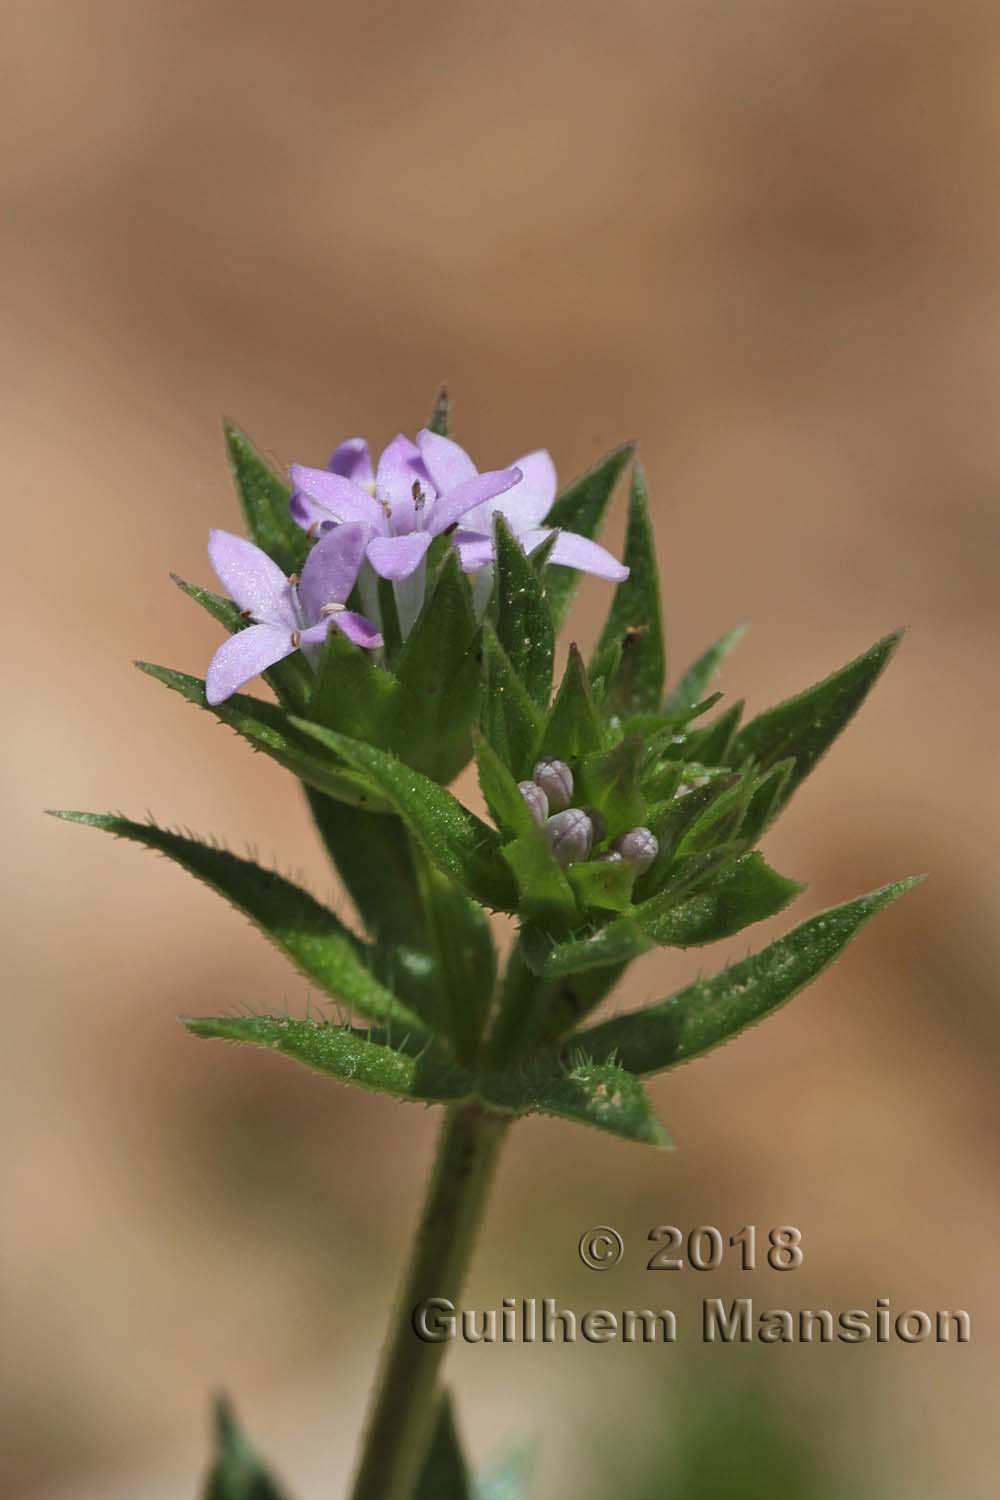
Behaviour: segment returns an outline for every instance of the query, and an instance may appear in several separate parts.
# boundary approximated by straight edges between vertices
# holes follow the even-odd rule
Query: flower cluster
[[[212,532],[208,553],[218,577],[251,626],[225,643],[214,656],[207,678],[207,699],[214,706],[299,648],[314,665],[319,647],[334,626],[365,650],[383,646],[378,578],[392,583],[402,637],[408,637],[424,603],[427,553],[435,538],[445,536],[458,552],[464,572],[478,576],[475,598],[481,615],[493,583],[494,518],[501,515],[527,555],[553,539],[554,529],[543,524],[557,496],[556,471],[547,450],[530,452],[508,468],[480,473],[465,450],[449,438],[424,428],[414,442],[399,434],[384,450],[375,466],[366,440],[354,437],[338,445],[325,470],[292,464],[289,514],[315,544],[300,576],[286,577],[263,549],[224,532]],[[577,533],[558,531],[546,560],[620,583],[630,571],[597,543]],[[346,601],[356,586],[363,613],[348,608]]]
[[[518,782],[518,789],[537,825],[543,828],[550,849],[557,863],[564,868],[587,861],[595,847],[601,844],[607,836],[607,822],[600,810],[592,806],[572,807],[574,783],[572,770],[565,761],[549,757],[535,764],[531,780]],[[637,826],[618,836],[605,851],[596,855],[598,862],[629,864],[638,876],[651,867],[659,851],[659,842],[649,827]]]

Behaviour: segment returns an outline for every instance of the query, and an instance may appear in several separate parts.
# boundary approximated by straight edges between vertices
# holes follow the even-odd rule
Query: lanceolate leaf
[[[278,476],[241,430],[228,422],[224,429],[233,478],[252,540],[270,556],[287,575],[300,571],[309,550],[309,542],[303,530],[293,521],[289,512],[291,489],[284,479]]]
[[[572,1060],[565,1068],[544,1064],[521,1071],[484,1075],[479,1081],[479,1093],[486,1103],[518,1116],[538,1113],[558,1117],[597,1128],[628,1139],[663,1147],[670,1145],[669,1137],[656,1117],[643,1087],[634,1076],[612,1063],[595,1064],[582,1056]]]
[[[783,909],[803,888],[770,869],[758,853],[750,853],[734,861],[699,892],[684,897],[672,884],[663,892],[634,907],[630,914],[617,918],[590,936],[576,937],[546,949],[536,944],[524,950],[532,967],[543,976],[552,979],[629,961],[657,946],[683,947],[700,946],[730,935]],[[727,854],[725,850],[694,857],[700,868],[710,872],[714,863],[726,862]]]
[[[430,431],[440,436],[450,437],[451,400],[446,385],[442,384],[437,395],[428,425]]]
[[[389,799],[438,868],[465,888],[482,905],[508,911],[516,907],[514,884],[499,856],[500,836],[443,788],[384,751],[304,721],[294,720],[295,726],[327,746],[368,779]]]
[[[898,645],[901,636],[899,632],[887,636],[868,651],[822,682],[755,718],[736,735],[727,757],[729,764],[736,765],[750,758],[759,770],[765,770],[780,761],[791,758],[796,762],[780,798],[782,806],[857,711]]]
[[[417,1036],[427,1033],[418,1017],[377,980],[371,969],[369,951],[331,912],[305,891],[276,873],[226,851],[151,825],[137,823],[116,815],[61,812],[57,816],[128,839],[164,854],[228,900],[292,961],[301,973],[335,999],[380,1026]]]
[[[593,468],[571,484],[558,499],[546,519],[545,526],[564,529],[594,539],[599,531],[616,482],[634,450],[634,444],[628,443],[612,451]],[[579,580],[578,571],[557,565],[546,568],[546,591],[551,606],[554,625],[557,630],[564,621],[575,596]]]
[[[399,815],[372,814],[325,796],[306,786],[306,793],[317,829],[371,939],[370,953],[375,974],[428,1022],[440,1019],[443,983],[430,943],[412,839]]]
[[[529,832],[535,824],[528,807],[518,788],[517,780],[487,740],[478,732],[473,739],[480,787],[491,815],[502,833],[510,837]]]
[[[768,866],[759,853],[751,852],[738,859],[705,889],[664,908],[664,898],[658,896],[635,908],[632,915],[640,930],[658,945],[677,947],[700,946],[734,934],[749,925],[777,914],[805,888],[801,884],[780,875]]]
[[[309,718],[341,733],[389,748],[403,690],[397,679],[374,660],[374,653],[359,648],[340,631],[332,628],[324,644],[308,712]]]
[[[138,661],[140,670],[177,692],[189,702],[206,709],[250,743],[253,748],[267,755],[317,790],[361,808],[383,810],[390,805],[365,777],[334,759],[316,752],[312,741],[300,733],[283,710],[274,705],[243,694],[235,694],[220,704],[211,707],[206,701],[204,681],[164,667]]]
[[[430,1443],[412,1500],[478,1500],[462,1452],[449,1394],[446,1390],[440,1396],[435,1424]]]
[[[258,1045],[283,1054],[344,1083],[403,1099],[430,1103],[466,1096],[471,1090],[469,1077],[440,1053],[428,1051],[415,1055],[373,1041],[359,1031],[329,1023],[293,1019],[283,1016],[183,1017],[183,1024],[196,1036]]]
[[[542,712],[532,700],[491,627],[486,623],[483,634],[484,657],[480,705],[480,722],[483,734],[517,781],[530,776],[543,726]]]
[[[228,1401],[220,1396],[215,1402],[215,1452],[212,1466],[206,1482],[203,1500],[283,1500],[283,1494],[246,1437]]]
[[[449,546],[431,579],[427,598],[393,668],[402,686],[393,719],[393,749],[420,771],[445,785],[453,779],[469,758],[469,728],[477,713],[480,692],[481,644],[469,589],[455,548]]]
[[[804,988],[838,957],[866,921],[918,882],[919,877],[892,884],[815,916],[761,951],[710,979],[699,980],[669,998],[646,1009],[615,1018],[577,1034],[572,1040],[596,1060],[613,1058],[631,1073],[645,1075],[665,1070],[707,1052],[764,1018]]]
[[[706,695],[708,687],[725,657],[740,641],[747,627],[741,624],[724,635],[693,663],[670,693],[665,704],[665,712],[673,713],[692,708]]]
[[[427,942],[439,976],[437,1029],[449,1037],[460,1061],[474,1057],[496,982],[496,956],[486,912],[453,881],[441,873],[418,846],[413,855],[423,902]]]
[[[551,693],[554,649],[554,632],[551,614],[543,584],[536,569],[512,534],[499,512],[495,519],[496,584],[494,595],[496,635],[514,671],[520,679],[529,697],[542,712],[547,709]]]
[[[591,686],[582,657],[576,646],[572,644],[563,679],[547,719],[541,741],[540,755],[562,759],[575,766],[581,757],[603,748],[604,732],[594,704]]]
[[[659,580],[644,470],[637,458],[634,468],[624,562],[630,569],[629,577],[617,586],[608,619],[598,645],[599,653],[620,643],[622,654],[605,696],[605,710],[625,716],[635,712],[658,710],[663,689],[666,665],[661,612]]]

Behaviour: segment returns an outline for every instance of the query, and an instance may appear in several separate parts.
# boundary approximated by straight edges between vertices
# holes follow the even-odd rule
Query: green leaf
[[[284,479],[278,476],[242,431],[233,424],[224,423],[224,432],[232,474],[251,538],[287,575],[300,571],[309,551],[309,542],[305,533],[293,520],[289,511],[291,488]]]
[[[736,735],[728,755],[728,762],[735,765],[749,758],[761,772],[786,759],[794,759],[795,765],[782,792],[779,807],[783,805],[857,711],[897,647],[902,633],[896,632],[885,637],[868,651],[823,681],[755,718]]]
[[[481,644],[468,586],[455,548],[449,547],[431,581],[425,602],[394,668],[403,688],[393,722],[393,748],[411,764],[441,783],[450,782],[470,757],[470,728],[478,709],[481,668]]]
[[[624,861],[610,862],[597,860],[574,864],[568,868],[566,873],[581,909],[616,912],[622,913],[630,910],[632,903],[632,891],[636,878],[636,869]]]
[[[687,670],[668,696],[665,706],[666,713],[678,712],[695,707],[706,694],[707,689],[725,657],[741,640],[747,629],[746,625],[740,625],[725,634],[711,646]]]
[[[623,916],[589,934],[554,944],[536,929],[526,929],[522,935],[524,939],[523,951],[526,964],[539,976],[548,979],[585,974],[593,970],[619,968],[649,951],[655,944],[630,916]]]
[[[434,434],[445,437],[450,437],[451,401],[446,384],[442,384],[439,389],[428,425],[429,430]]]
[[[780,875],[768,866],[759,853],[754,851],[740,857],[703,889],[679,902],[671,902],[669,893],[655,896],[633,909],[632,917],[643,933],[659,946],[684,947],[701,946],[734,934],[748,925],[775,915],[805,889],[803,885]]]
[[[604,730],[596,710],[591,687],[581,654],[575,644],[570,647],[569,657],[563,679],[547,719],[538,753],[544,757],[556,757],[568,762],[575,770],[581,757],[604,747]]]
[[[740,836],[750,844],[756,843],[774,819],[786,794],[787,782],[794,768],[794,760],[789,759],[778,763],[755,782],[753,792],[746,815],[740,830]]]
[[[538,923],[558,933],[564,932],[580,917],[574,895],[566,874],[558,865],[552,855],[545,835],[541,829],[533,826],[504,847],[502,853],[516,880],[518,892],[518,908],[522,921]]]
[[[459,1060],[469,1060],[475,1056],[496,981],[496,954],[486,913],[481,906],[471,900],[457,884],[439,871],[421,850],[417,848],[414,861],[422,894],[428,947],[433,956],[440,979],[440,1029],[452,1039]]]
[[[646,1075],[662,1071],[706,1053],[770,1014],[804,988],[835,960],[870,918],[919,882],[920,876],[892,884],[813,917],[757,954],[740,961],[713,978],[699,980],[665,1000],[646,1009],[620,1016],[577,1034],[572,1040],[597,1060],[613,1058],[632,1073]]]
[[[669,872],[687,832],[722,795],[738,783],[737,775],[729,775],[673,797],[649,816],[648,825],[658,840],[659,851],[653,864],[637,882],[636,894],[639,899],[644,899],[658,892],[664,886]]]
[[[595,752],[584,757],[580,763],[576,799],[579,805],[596,807],[604,815],[610,840],[644,822],[646,806],[640,785],[640,774],[644,753],[644,745],[640,736],[629,736],[607,751]]]
[[[496,635],[513,669],[537,707],[544,713],[551,697],[554,651],[554,626],[544,587],[538,573],[511,532],[502,515],[498,512],[494,519],[496,582],[494,597]]]
[[[194,1036],[258,1045],[283,1054],[344,1083],[407,1100],[431,1103],[467,1096],[472,1090],[472,1078],[439,1052],[429,1049],[415,1056],[371,1040],[362,1032],[330,1023],[267,1015],[257,1016],[181,1017],[183,1023]]]
[[[685,896],[676,875],[665,889],[593,933],[553,945],[528,947],[525,956],[538,974],[551,979],[630,961],[657,946],[683,947],[700,946],[732,934],[783,909],[804,887],[775,873],[755,851],[734,860],[726,849],[692,857],[693,872],[709,879],[705,888]],[[711,874],[720,865],[729,864],[718,874]]]
[[[520,1117],[536,1113],[557,1117],[597,1128],[626,1139],[663,1147],[670,1146],[669,1137],[655,1115],[645,1090],[636,1078],[613,1063],[595,1064],[581,1053],[566,1066],[541,1063],[523,1070],[484,1075],[479,1080],[479,1094],[489,1105]]]
[[[477,1500],[462,1452],[449,1393],[444,1390],[439,1397],[434,1429],[412,1500]]]
[[[305,788],[313,818],[329,855],[354,904],[372,941],[370,952],[375,974],[428,1022],[440,1021],[443,984],[435,957],[431,950],[422,889],[417,872],[418,856],[406,827],[398,815],[372,814]]]
[[[366,740],[386,748],[392,747],[394,721],[398,716],[403,689],[395,677],[375,661],[373,652],[359,647],[335,628],[330,630],[323,646],[308,715],[311,720],[351,737]]]
[[[609,615],[598,645],[598,653],[620,645],[623,653],[606,692],[605,711],[624,716],[633,712],[658,710],[663,690],[666,667],[661,611],[659,579],[645,477],[641,462],[637,459],[634,467],[624,561],[630,569],[629,577],[617,586]]]
[[[203,1493],[204,1500],[283,1500],[283,1494],[247,1439],[228,1400],[220,1394],[214,1402],[215,1456]]]
[[[574,532],[593,540],[600,529],[616,482],[634,450],[634,443],[628,443],[612,451],[593,468],[572,483],[556,501],[545,522],[546,526]],[[546,586],[554,627],[558,630],[568,614],[579,583],[578,571],[560,566],[546,569]]]
[[[473,736],[479,783],[490,813],[501,832],[513,837],[530,831],[535,825],[529,809],[519,790],[517,781],[488,741],[478,732]]]
[[[480,723],[484,736],[517,780],[526,779],[530,776],[543,726],[543,718],[518,676],[488,621],[483,628],[484,660],[480,699]]]
[[[369,951],[332,912],[286,878],[222,849],[148,824],[140,824],[120,816],[63,811],[56,816],[104,831],[160,852],[227,899],[291,960],[299,972],[334,998],[380,1026],[424,1036],[427,1030],[415,1014],[377,980],[371,969]]]
[[[469,892],[481,905],[511,911],[517,903],[513,883],[499,857],[500,845],[499,834],[463,806],[451,793],[386,752],[304,721],[293,720],[294,725],[339,755],[375,785],[394,806],[437,867]]]
[[[712,724],[690,734],[684,747],[684,758],[710,767],[741,764],[741,758],[729,755],[744,708],[744,701],[738,700]]]
[[[180,694],[186,701],[207,710],[251,744],[252,748],[269,756],[316,790],[359,807],[380,810],[390,805],[363,775],[316,752],[313,742],[297,731],[293,721],[277,706],[240,693],[215,706],[207,704],[203,680],[155,664],[136,662],[141,671]]]

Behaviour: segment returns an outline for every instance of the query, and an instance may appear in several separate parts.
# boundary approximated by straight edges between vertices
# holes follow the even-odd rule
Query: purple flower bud
[[[564,868],[574,863],[586,861],[593,843],[593,829],[590,819],[582,809],[570,808],[549,817],[544,826],[551,850],[558,864]]]
[[[610,850],[597,856],[594,861],[596,863],[601,862],[614,863],[623,862],[623,857],[621,853],[615,850]]]
[[[583,808],[590,820],[593,828],[594,843],[598,844],[603,841],[607,834],[607,822],[600,810],[588,805]]]
[[[528,807],[535,824],[543,826],[549,813],[549,806],[547,797],[543,789],[533,781],[520,781],[517,788]]]
[[[640,826],[625,833],[614,841],[613,850],[618,852],[625,861],[635,867],[640,875],[651,866],[659,851],[658,841],[650,829]]]
[[[545,792],[551,810],[558,813],[569,808],[572,800],[574,782],[571,768],[564,762],[557,759],[545,759],[535,765],[532,779]]]

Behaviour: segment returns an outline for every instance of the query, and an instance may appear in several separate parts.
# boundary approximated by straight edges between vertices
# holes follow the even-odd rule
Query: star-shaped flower
[[[246,683],[298,649],[314,659],[331,626],[337,628],[356,644],[369,650],[382,645],[382,636],[366,618],[347,609],[345,603],[353,588],[363,559],[367,533],[363,525],[351,524],[334,527],[311,550],[300,577],[289,578],[259,547],[240,537],[217,529],[210,532],[209,555],[214,569],[228,595],[254,624],[234,634],[215,652],[206,677],[206,699],[213,706],[225,700]]]
[[[327,471],[293,464],[290,471],[294,489],[291,504],[292,515],[307,531],[332,525],[357,523],[367,528],[365,555],[377,574],[396,583],[410,577],[420,566],[433,539],[454,528],[464,515],[516,485],[522,477],[517,467],[480,474],[461,449],[447,439],[422,430],[416,444],[400,434],[384,450],[374,471],[367,444],[361,439],[348,440],[335,451]]]
[[[350,439],[335,450],[327,471],[292,465],[291,475],[295,489],[290,507],[296,520],[307,529],[338,522],[359,521],[372,527],[366,556],[380,575],[397,581],[409,576],[423,559],[432,537],[455,526],[453,538],[465,571],[476,574],[493,563],[493,516],[501,513],[526,552],[532,552],[553,534],[543,523],[557,495],[556,469],[546,449],[528,453],[508,469],[480,474],[468,454],[454,441],[424,429],[414,443],[399,435],[382,454],[376,472],[365,440]],[[598,543],[576,533],[560,531],[548,560],[619,583],[629,571]]]

